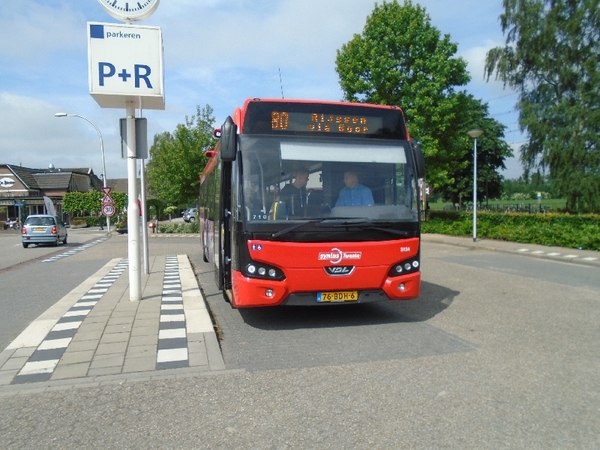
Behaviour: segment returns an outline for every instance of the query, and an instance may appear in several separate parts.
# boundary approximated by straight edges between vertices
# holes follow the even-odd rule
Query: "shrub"
[[[86,219],[82,217],[78,217],[76,218],[72,218],[70,222],[71,227],[76,228],[84,228],[88,226],[87,223]]]
[[[508,213],[494,213],[480,212],[477,216],[477,233],[479,237],[525,243],[529,243],[600,251],[600,215],[538,214]],[[462,236],[469,236],[472,231],[472,213],[457,212],[457,216],[450,211],[437,211],[434,215],[432,210],[431,220],[422,222],[422,233],[435,233]]]
[[[180,223],[158,224],[158,230],[160,233],[173,234],[182,234],[199,233],[199,226],[197,222],[191,223]]]

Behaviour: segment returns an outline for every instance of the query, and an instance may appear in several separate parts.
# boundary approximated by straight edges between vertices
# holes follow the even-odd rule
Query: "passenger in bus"
[[[350,206],[371,205],[375,204],[371,190],[367,187],[359,183],[357,174],[351,171],[346,171],[344,175],[344,182],[346,186],[340,191],[338,199],[335,205],[336,207],[341,206]]]
[[[279,196],[279,200],[285,202],[288,216],[304,216],[307,197],[306,188],[309,178],[309,170],[302,168],[295,171],[294,181],[291,183],[286,185],[281,191]]]

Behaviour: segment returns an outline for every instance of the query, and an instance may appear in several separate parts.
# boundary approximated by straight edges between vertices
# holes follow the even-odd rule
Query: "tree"
[[[148,186],[150,191],[160,199],[172,205],[187,205],[198,200],[199,177],[207,161],[204,152],[216,146],[216,140],[213,136],[214,124],[213,109],[207,104],[204,108],[197,107],[196,114],[190,118],[186,117],[185,124],[178,124],[173,134],[166,132],[155,135],[153,144],[150,150],[150,160],[148,164]]]
[[[486,73],[488,80],[492,73],[520,93],[518,104],[520,128],[529,134],[528,143],[520,148],[520,158],[526,168],[526,176],[535,169],[548,170],[550,179],[567,201],[567,210],[573,212],[600,211],[600,0],[504,0],[504,13],[500,16],[502,29],[506,36],[506,46],[490,49],[486,59]]]
[[[448,160],[448,164],[451,168],[448,175],[451,182],[439,189],[445,199],[451,200],[453,204],[467,202],[472,198],[473,190],[473,139],[467,135],[467,131],[474,128],[481,128],[484,132],[477,140],[477,183],[478,193],[477,197],[479,201],[489,198],[499,198],[502,192],[502,176],[498,173],[498,169],[505,169],[504,160],[513,155],[510,147],[504,140],[504,134],[505,126],[489,116],[488,106],[470,95],[459,93],[457,97],[460,113],[453,119],[452,128],[457,132],[450,137],[459,146],[464,149],[464,156],[453,164]],[[444,145],[453,145],[450,141]]]
[[[355,102],[361,101],[378,104],[399,105],[404,111],[412,137],[421,142],[426,158],[428,183],[438,188],[452,182],[450,174],[457,161],[461,161],[467,149],[456,139],[457,131],[451,127],[460,112],[460,100],[455,93],[455,88],[466,84],[470,80],[464,59],[454,56],[458,47],[447,34],[442,38],[440,32],[432,26],[424,8],[408,0],[402,6],[396,1],[377,5],[369,17],[361,35],[357,34],[337,52],[336,66],[345,100]]]

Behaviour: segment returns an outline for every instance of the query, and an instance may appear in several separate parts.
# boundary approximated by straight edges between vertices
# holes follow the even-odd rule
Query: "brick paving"
[[[113,258],[101,269],[64,297],[35,321],[0,354],[0,393],[35,387],[51,388],[53,384],[68,385],[99,383],[108,380],[136,380],[174,373],[178,371],[216,373],[225,369],[219,346],[211,320],[187,255],[165,255],[150,257],[150,274],[142,277],[142,301],[130,301],[126,258]]]

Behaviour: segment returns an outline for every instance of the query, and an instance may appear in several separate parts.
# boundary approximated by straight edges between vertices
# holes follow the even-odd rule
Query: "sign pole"
[[[140,301],[142,296],[140,262],[140,209],[138,205],[136,125],[135,113],[136,103],[143,103],[146,109],[165,109],[164,96],[164,82],[162,32],[159,27],[132,26],[130,21],[144,19],[153,13],[160,0],[149,0],[139,3],[131,11],[126,0],[99,0],[104,8],[115,17],[127,24],[102,23],[88,22],[88,54],[90,94],[102,108],[126,108],[126,135],[128,184],[127,227],[128,243],[130,301]]]
[[[135,104],[131,101],[126,103],[127,145],[128,190],[128,205],[127,209],[128,231],[129,286],[130,288],[130,301],[137,301],[141,300],[141,283],[140,260],[140,231],[137,187],[136,139],[135,114]]]
[[[141,213],[142,219],[142,249],[144,269],[144,274],[148,275],[150,273],[149,264],[148,237],[147,215],[146,200],[146,191],[145,168],[145,160],[140,158],[140,170],[141,178],[140,176],[141,186],[140,194],[142,209]]]

